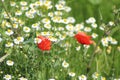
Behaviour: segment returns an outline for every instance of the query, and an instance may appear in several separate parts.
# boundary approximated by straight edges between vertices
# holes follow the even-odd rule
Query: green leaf
[[[120,31],[120,27],[116,26],[118,27],[113,28],[110,34],[111,37],[115,32],[117,32],[119,29]]]
[[[35,41],[31,38],[29,39],[28,40],[23,42],[23,44],[34,43],[33,41]]]
[[[95,5],[99,4],[103,1],[101,0],[89,0],[89,2]]]

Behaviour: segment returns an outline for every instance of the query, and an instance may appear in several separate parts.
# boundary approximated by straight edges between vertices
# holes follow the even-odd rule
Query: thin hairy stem
[[[13,27],[13,24],[10,16],[8,11],[7,10],[6,6],[5,6],[3,1],[1,0],[0,0],[2,4],[3,8],[5,11],[10,21],[10,23]]]

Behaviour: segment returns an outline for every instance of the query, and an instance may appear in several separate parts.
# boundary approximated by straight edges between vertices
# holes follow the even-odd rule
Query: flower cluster
[[[105,31],[108,29],[105,24],[98,25],[96,20],[93,16],[84,21],[86,22],[76,23],[75,17],[69,16],[69,12],[71,11],[71,7],[67,6],[67,4],[65,0],[60,0],[54,4],[55,3],[51,0],[39,0],[37,1],[33,1],[30,3],[26,1],[18,1],[17,3],[13,1],[10,1],[10,7],[11,11],[7,12],[3,10],[1,14],[3,18],[1,22],[0,39],[0,44],[2,44],[3,49],[4,49],[2,53],[9,53],[12,55],[17,55],[17,59],[18,58],[22,56],[26,60],[28,65],[35,65],[34,68],[30,68],[31,72],[39,66],[41,66],[42,62],[38,62],[34,60],[36,59],[41,60],[47,61],[47,59],[44,60],[44,57],[40,59],[38,58],[41,57],[36,54],[37,53],[42,53],[48,51],[50,54],[53,50],[53,53],[65,53],[65,57],[72,58],[71,53],[79,53],[80,51],[86,53],[81,57],[89,58],[90,55],[87,52],[89,48],[93,49],[93,47],[91,47],[91,45],[96,46],[96,52],[102,52],[101,48],[106,48],[106,52],[110,54],[112,50],[112,46],[118,44],[118,41],[111,35],[107,35],[106,33],[110,33]],[[52,56],[52,60],[54,58],[56,59],[51,61],[56,65],[52,66],[53,68],[58,67],[59,69],[58,65],[61,66],[60,69],[66,72],[70,78],[76,79],[75,78],[75,77],[79,80],[86,80],[89,78],[85,75],[82,74],[78,76],[76,72],[71,70],[71,65],[62,55],[62,58],[61,58],[57,56],[50,55],[49,59],[51,59],[51,56]],[[6,80],[11,80],[16,77],[12,74],[18,75],[17,76],[17,79],[22,80],[28,80],[31,75],[23,75],[23,77],[17,68],[16,67],[16,72],[11,72],[11,74],[5,72],[4,76],[2,77]],[[14,61],[14,56],[10,56],[8,60],[6,61],[5,65],[12,70],[17,64],[20,68],[21,66],[22,65],[18,65],[17,61],[19,62],[21,60],[22,63],[22,59],[18,60]],[[94,79],[98,79],[100,76],[100,80],[105,80],[107,79],[96,72],[92,75],[93,80]],[[115,25],[113,21],[111,21],[107,23],[109,27],[113,27]],[[58,78],[56,77],[52,78],[49,78],[49,80],[54,80]],[[50,64],[46,62],[42,64],[47,64],[48,67],[49,65]],[[100,40],[100,45],[96,45]],[[118,45],[118,51],[120,51],[120,47]],[[27,74],[28,69],[25,69]],[[38,70],[38,74],[42,75],[41,74]],[[27,68],[32,66],[26,66]],[[76,57],[79,55],[77,54],[74,55],[78,55],[74,57]],[[63,60],[59,60],[58,61],[59,58]],[[74,51],[72,52],[72,50],[76,50]],[[29,64],[29,60],[31,60],[30,62]],[[61,67],[63,68],[65,69],[61,69]],[[84,58],[83,61],[81,62],[84,62]],[[101,34],[98,33],[100,32]],[[58,64],[60,63],[61,65]]]

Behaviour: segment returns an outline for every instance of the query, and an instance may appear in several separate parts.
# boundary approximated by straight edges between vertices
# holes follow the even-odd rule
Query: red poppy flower
[[[83,32],[79,32],[74,36],[78,42],[82,44],[89,45],[93,43],[92,39],[91,41],[91,36],[90,36]]]
[[[51,41],[47,38],[42,36],[38,36],[38,43],[37,44],[38,48],[42,50],[43,51],[47,51],[51,49]]]

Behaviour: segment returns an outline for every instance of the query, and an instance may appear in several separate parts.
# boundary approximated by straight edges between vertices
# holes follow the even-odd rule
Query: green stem
[[[5,6],[3,1],[1,0],[0,0],[5,11],[10,20],[10,23],[13,27],[13,24],[10,16],[8,12],[6,7]]]
[[[13,24],[10,16],[8,11],[7,10],[6,6],[5,6],[3,1],[1,0],[0,0],[4,9],[6,13],[9,18],[11,26],[13,26]],[[14,39],[14,38],[12,34],[11,38]],[[12,29],[13,29],[13,28],[12,27]]]
[[[116,54],[115,56],[115,50],[113,50],[113,55],[112,62],[111,71],[112,75],[111,73],[112,78],[114,78],[114,73],[115,71],[114,66],[115,58]]]
[[[87,66],[87,74],[88,74],[91,68],[91,65],[96,55],[96,52],[95,52],[97,48],[100,44],[102,38],[104,37],[105,33],[104,33],[100,40],[98,42],[94,49],[90,60]]]
[[[0,58],[0,63],[4,61],[4,59],[5,59],[11,54],[9,53],[6,54]]]

